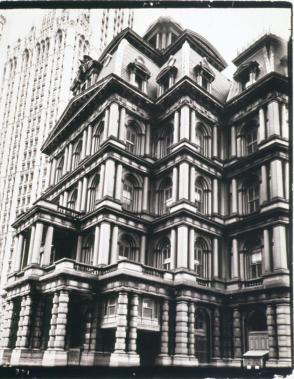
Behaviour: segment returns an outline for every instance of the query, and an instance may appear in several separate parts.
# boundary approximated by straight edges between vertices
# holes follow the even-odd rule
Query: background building
[[[2,200],[0,212],[0,293],[6,280],[9,269],[13,247],[12,242],[12,230],[11,225],[17,214],[27,210],[45,189],[48,176],[46,155],[41,154],[40,148],[58,118],[65,108],[70,98],[70,88],[84,54],[90,54],[91,46],[91,32],[101,37],[101,44],[95,46],[99,51],[104,48],[106,42],[124,28],[133,24],[132,11],[116,10],[92,10],[92,15],[90,10],[59,10],[46,11],[40,26],[32,28],[28,35],[18,40],[14,46],[8,46],[1,87],[2,99],[0,107],[0,156],[5,157],[0,163],[0,195]]]
[[[6,21],[4,16],[2,15],[0,15],[0,41],[3,34],[4,26]]]
[[[26,213],[19,215],[13,225],[15,229],[14,263],[7,283],[1,354],[2,364],[51,366],[80,365],[130,366],[143,365],[233,367],[291,367],[291,335],[289,269],[289,167],[287,46],[285,41],[273,34],[265,34],[233,59],[237,69],[231,82],[222,73],[227,64],[217,50],[202,36],[166,18],[159,18],[141,38],[130,29],[114,39],[98,61],[86,56],[72,85],[74,96],[42,146],[42,151],[50,157],[49,188]]]

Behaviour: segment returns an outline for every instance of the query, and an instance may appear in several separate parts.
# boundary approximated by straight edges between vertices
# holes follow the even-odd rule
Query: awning
[[[267,350],[251,350],[247,351],[247,352],[243,354],[243,357],[247,357],[260,358],[265,356],[270,352]]]

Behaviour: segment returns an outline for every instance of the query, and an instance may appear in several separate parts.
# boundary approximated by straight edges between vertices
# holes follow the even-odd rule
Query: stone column
[[[177,229],[173,228],[171,230],[171,260],[170,264],[171,270],[174,270],[175,268],[175,264],[177,251],[176,240],[176,230]]]
[[[214,310],[213,317],[214,315],[213,322],[213,356],[216,358],[220,358],[221,354],[220,353],[220,344],[221,346],[220,339],[221,335],[220,328],[220,312],[218,307],[217,306]]]
[[[187,301],[177,301],[176,306],[176,314],[175,337],[175,355],[188,355],[188,305]]]
[[[291,330],[292,326],[291,321],[290,306],[287,302],[282,304],[277,304],[276,309],[276,319],[277,333],[278,351],[279,361],[288,361],[290,364],[291,358]]]
[[[259,110],[259,120],[258,137],[258,143],[262,142],[265,139],[266,133],[265,117],[264,110],[265,109],[261,108]]]
[[[178,143],[179,139],[179,111],[175,111],[174,116],[174,123],[173,138],[173,142],[174,144]]]
[[[263,239],[264,243],[263,254],[263,264],[264,272],[267,273],[271,272],[271,242],[269,238],[269,233],[268,229],[264,229],[263,232]]]
[[[196,112],[195,110],[191,110],[191,124],[190,128],[191,132],[191,142],[195,144],[196,142],[196,127],[197,121]]]
[[[43,229],[43,224],[39,222],[36,223],[35,231],[35,235],[32,253],[31,263],[39,264],[40,262],[40,250],[42,241]]]
[[[190,110],[189,106],[185,105],[181,107],[180,112],[180,140],[185,139],[189,140],[190,130]]]
[[[280,135],[280,127],[279,108],[279,103],[275,100],[268,103],[268,118],[269,122],[268,125],[269,129],[268,132],[268,136],[275,135]]]
[[[284,197],[283,188],[283,178],[282,161],[278,159],[271,161],[270,165],[271,167],[271,197],[273,198],[278,197],[282,198]]]
[[[41,340],[43,327],[44,309],[45,304],[44,303],[44,299],[40,298],[37,301],[36,310],[35,312],[34,323],[32,343],[32,348],[39,349],[41,346]]]
[[[64,162],[62,171],[62,175],[66,175],[65,174],[67,171],[68,152],[68,146],[65,147],[64,158]]]
[[[103,221],[100,225],[100,231],[99,246],[98,261],[98,265],[107,265],[109,260],[110,240],[110,223],[108,222]]]
[[[218,199],[218,180],[219,179],[215,178],[213,180],[213,212],[214,214],[218,214],[219,213],[219,209],[218,204],[219,204]]]
[[[145,264],[146,247],[146,235],[142,235],[141,237],[140,254],[140,263]]]
[[[286,139],[289,139],[289,134],[288,117],[288,111],[285,103],[283,103],[281,107],[282,117],[281,116],[282,124],[282,137]]]
[[[73,147],[72,143],[69,143],[68,148],[68,153],[67,168],[67,172],[70,172],[71,171],[72,163],[72,158],[73,150],[72,152]]]
[[[20,271],[21,267],[21,263],[23,254],[24,238],[23,234],[19,233],[18,238],[17,249],[15,249],[14,256],[14,267],[13,271],[16,272]]]
[[[87,197],[88,183],[88,179],[85,175],[83,178],[82,186],[82,190],[81,203],[80,211],[86,211]]]
[[[86,127],[83,131],[82,136],[82,142],[81,157],[81,161],[85,158],[86,154],[87,137],[87,131]]]
[[[93,306],[92,319],[90,337],[90,349],[91,351],[95,351],[96,350],[96,346],[97,330],[99,327],[99,323],[101,315],[101,314],[99,311],[99,300],[95,297],[94,296],[93,302],[94,302]]]
[[[121,200],[122,192],[122,173],[123,167],[122,169],[122,164],[118,164],[116,169],[116,173],[115,190],[115,199],[119,201]]]
[[[59,295],[58,309],[57,313],[56,324],[55,334],[54,347],[56,349],[64,349],[65,347],[65,343],[66,329],[68,312],[69,300],[69,295],[68,291],[62,290]]]
[[[114,189],[115,168],[115,164],[114,160],[110,159],[107,159],[105,163],[105,170],[104,187],[103,196],[106,196],[113,197]]]
[[[234,177],[231,181],[232,200],[232,206],[231,213],[232,215],[237,214],[237,183],[235,178]]]
[[[188,266],[190,270],[194,271],[194,256],[195,238],[195,230],[192,226],[189,231],[189,264]]]
[[[13,308],[14,306],[13,301],[9,300],[10,301],[7,301],[4,307],[3,319],[2,340],[1,347],[4,348],[8,348],[9,346],[10,341],[11,327],[13,316]]]
[[[133,294],[132,296],[131,294],[130,309],[129,325],[128,346],[128,351],[131,353],[136,354],[137,346],[137,332],[138,312],[138,303],[139,303],[137,294]]]
[[[101,200],[103,196],[104,179],[105,175],[105,163],[103,163],[102,165],[101,163],[100,170],[100,176],[98,192],[98,196],[97,196],[99,200]]]
[[[182,226],[178,226],[177,251],[177,268],[188,268],[188,226],[184,225],[180,225]]]
[[[82,248],[83,237],[80,234],[78,237],[76,251],[76,260],[77,262],[81,262]]]
[[[87,310],[85,326],[85,332],[84,337],[83,350],[86,351],[90,351],[91,349],[91,334],[93,315],[94,305],[92,301],[88,303]]]
[[[189,324],[188,341],[188,354],[191,356],[195,357],[195,334],[194,336],[195,330],[195,304],[191,302],[189,304],[189,313],[188,320]]]
[[[90,124],[88,127],[87,136],[86,150],[86,154],[88,157],[91,153],[92,139],[93,128]]]
[[[188,162],[181,162],[179,166],[179,200],[184,199],[189,200],[189,166]]]
[[[104,121],[104,125],[103,140],[104,141],[108,138],[109,122],[109,109],[107,109],[109,108],[105,109]]]
[[[267,167],[264,165],[262,165],[261,168],[261,176],[260,193],[260,202],[261,204],[266,201],[268,200],[268,194],[267,177]]]
[[[239,277],[239,264],[238,247],[238,242],[236,238],[233,238],[232,243],[232,279],[238,279]]]
[[[217,158],[218,156],[218,130],[217,125],[213,125],[213,158]]]
[[[287,250],[286,233],[286,229],[285,225],[278,225],[273,227],[273,266],[274,270],[286,270],[288,269],[287,258]]]
[[[214,238],[213,241],[213,276],[214,278],[218,278],[219,276],[219,247],[218,238]]]
[[[17,335],[16,347],[21,348],[28,348],[29,346],[29,338],[31,326],[31,318],[32,304],[32,300],[30,295],[26,295],[22,297],[21,306],[21,310],[18,328]]]
[[[269,359],[277,359],[277,336],[276,331],[277,331],[275,306],[270,304],[268,304],[266,310],[267,323],[268,337],[269,355]]]
[[[144,176],[143,191],[143,209],[142,207],[143,212],[148,212],[148,202],[149,184],[149,178],[148,176]]]
[[[95,230],[94,244],[93,259],[93,264],[94,266],[98,265],[99,249],[99,235],[100,229],[99,225],[96,225]]]
[[[195,166],[191,166],[190,169],[190,189],[189,200],[194,203],[195,203],[195,181],[196,175]]]
[[[31,228],[30,240],[29,247],[27,263],[29,265],[31,262],[34,245],[35,233],[35,225],[32,225]]]
[[[78,189],[76,205],[76,210],[80,211],[81,207],[82,195],[83,187],[83,183],[81,178],[78,182]]]
[[[160,354],[163,355],[168,355],[169,353],[169,304],[168,300],[164,300],[163,304],[162,305],[162,311],[161,330],[161,337]]]
[[[173,167],[173,177],[172,184],[173,182],[172,191],[172,196],[173,202],[176,202],[178,198],[178,169],[177,167]]]
[[[231,126],[231,157],[235,157],[236,155],[236,128],[235,126]]]
[[[128,313],[128,297],[127,293],[121,291],[118,296],[117,305],[117,327],[115,337],[115,353],[125,353],[126,351],[126,339],[127,335]]]
[[[120,119],[119,134],[119,138],[121,141],[125,141],[126,135],[126,127],[125,123],[126,115],[126,109],[122,107],[120,111]]]
[[[288,200],[289,200],[289,194],[290,186],[289,173],[290,175],[289,168],[289,163],[287,160],[285,163],[285,175],[284,179],[285,193],[285,199]]]
[[[108,136],[112,136],[111,135],[117,138],[118,136],[118,131],[119,113],[119,107],[117,103],[113,103],[110,105],[109,118],[109,129]]]
[[[50,325],[49,335],[48,346],[49,349],[53,349],[54,348],[55,338],[55,333],[56,325],[58,310],[59,296],[58,292],[55,292],[53,297],[52,304],[51,316]]]
[[[63,202],[63,206],[66,207],[67,207],[68,199],[68,191],[65,191],[64,193]]]
[[[111,251],[111,254],[110,263],[113,264],[117,262],[118,250],[118,230],[119,230],[117,225],[114,225],[112,231]]]
[[[234,308],[233,311],[233,338],[234,354],[234,358],[241,358],[242,353],[241,348],[241,316],[240,312],[238,308]]]
[[[55,183],[56,168],[57,162],[55,158],[53,158],[52,161],[52,166],[50,176],[50,185],[54,185]]]

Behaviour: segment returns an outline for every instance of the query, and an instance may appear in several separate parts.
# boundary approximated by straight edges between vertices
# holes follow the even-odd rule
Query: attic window
[[[147,81],[150,77],[150,72],[145,65],[144,62],[143,58],[139,57],[137,58],[136,58],[134,62],[129,63],[129,65],[127,66],[130,77],[130,83],[135,86],[140,90],[145,93],[147,92]]]
[[[250,86],[252,84],[258,79],[259,71],[259,65],[256,61],[253,61],[240,65],[234,75],[234,79],[238,82],[240,86],[240,90],[244,90]]]
[[[215,76],[213,72],[209,67],[208,63],[205,59],[204,61],[195,66],[194,69],[195,74],[197,83],[198,84],[206,90],[206,91],[211,92],[211,83],[215,80]]]
[[[178,70],[177,69],[173,64],[175,63],[175,59],[168,61],[169,64],[166,67],[161,70],[157,76],[156,80],[159,85],[160,90],[159,92],[159,96],[160,96],[170,88],[174,85],[176,76]]]

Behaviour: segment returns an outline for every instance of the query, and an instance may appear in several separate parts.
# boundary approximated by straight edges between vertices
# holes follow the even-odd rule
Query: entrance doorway
[[[198,359],[199,363],[205,363],[209,362],[210,358],[210,339],[209,316],[205,310],[200,308],[197,311],[195,315],[196,319],[195,320],[195,348],[196,356]]]
[[[156,332],[146,331],[138,331],[137,338],[137,351],[140,356],[140,362],[141,366],[154,366],[155,364],[155,360],[158,355],[160,351],[160,333]]]

